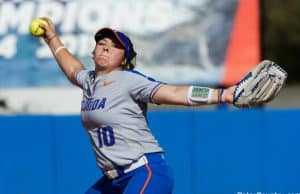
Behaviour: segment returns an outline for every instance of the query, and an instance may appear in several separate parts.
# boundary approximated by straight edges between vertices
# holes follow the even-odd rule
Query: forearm
[[[62,42],[57,35],[54,23],[48,18],[40,18],[47,22],[47,25],[43,23],[40,23],[39,26],[45,30],[45,33],[43,37],[44,40],[51,50],[57,62],[62,70],[66,76],[72,83],[76,84],[75,77],[75,72],[81,70],[79,69],[83,69],[83,65],[65,48]]]
[[[73,83],[75,83],[75,79],[74,76],[75,72],[81,69],[83,69],[83,66],[78,59],[77,59],[69,52],[67,48],[64,48],[64,46],[62,42],[59,38],[59,37],[55,35],[48,43],[48,45],[52,52],[57,62],[64,73],[69,80]]]
[[[153,97],[153,101],[156,103],[161,104],[180,105],[188,105],[187,97],[188,91],[189,86],[178,86],[166,85],[162,85],[157,91]]]
[[[190,95],[192,95],[192,91],[188,91],[192,89],[190,86],[181,86],[163,85],[158,90],[154,96],[153,99],[154,102],[160,104],[182,105],[189,106],[205,105],[221,103],[232,103],[233,99],[233,92],[234,88],[232,87],[225,89],[222,92],[222,89],[218,89],[202,87],[196,87],[201,90],[202,90],[199,95],[199,98],[195,98]]]

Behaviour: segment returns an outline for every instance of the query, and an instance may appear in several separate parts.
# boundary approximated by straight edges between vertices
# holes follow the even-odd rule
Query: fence
[[[154,134],[166,151],[165,156],[173,171],[175,179],[174,194],[218,194],[267,193],[300,193],[299,179],[300,173],[300,127],[298,122],[300,110],[250,109],[252,110],[221,110],[217,111],[169,110],[150,111],[148,115],[150,126]],[[89,140],[82,126],[78,115],[63,116],[43,115],[13,115],[0,117],[0,194],[63,194],[68,193],[81,194],[102,175],[95,165],[94,155]]]

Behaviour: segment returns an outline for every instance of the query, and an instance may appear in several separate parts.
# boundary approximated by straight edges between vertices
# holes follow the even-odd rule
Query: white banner
[[[234,18],[238,0],[138,0],[114,0],[54,1],[41,0],[37,1],[0,1],[0,87],[62,86],[68,85],[67,81],[56,64],[48,47],[40,40],[30,35],[28,29],[30,21],[37,17],[50,17],[54,22],[58,32],[65,45],[75,55],[89,68],[93,68],[93,63],[91,59],[91,53],[95,44],[93,38],[95,32],[101,27],[112,27],[124,32],[131,38],[138,54],[137,61],[137,69],[150,76],[163,82],[178,84],[185,84],[198,83],[210,85],[219,84],[223,74],[224,57]]]

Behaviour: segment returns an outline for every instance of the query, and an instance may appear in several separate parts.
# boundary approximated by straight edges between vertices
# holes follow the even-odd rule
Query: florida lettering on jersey
[[[105,108],[106,100],[108,98],[104,97],[102,99],[90,100],[82,100],[81,105],[81,111],[92,111],[100,109],[104,109]]]

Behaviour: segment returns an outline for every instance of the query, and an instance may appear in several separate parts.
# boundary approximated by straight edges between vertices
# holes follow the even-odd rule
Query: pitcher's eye
[[[112,43],[113,44],[109,44],[102,42],[98,42],[97,45],[101,46],[105,47],[103,46],[109,47],[118,48],[119,49],[123,49],[123,47],[121,45]]]

